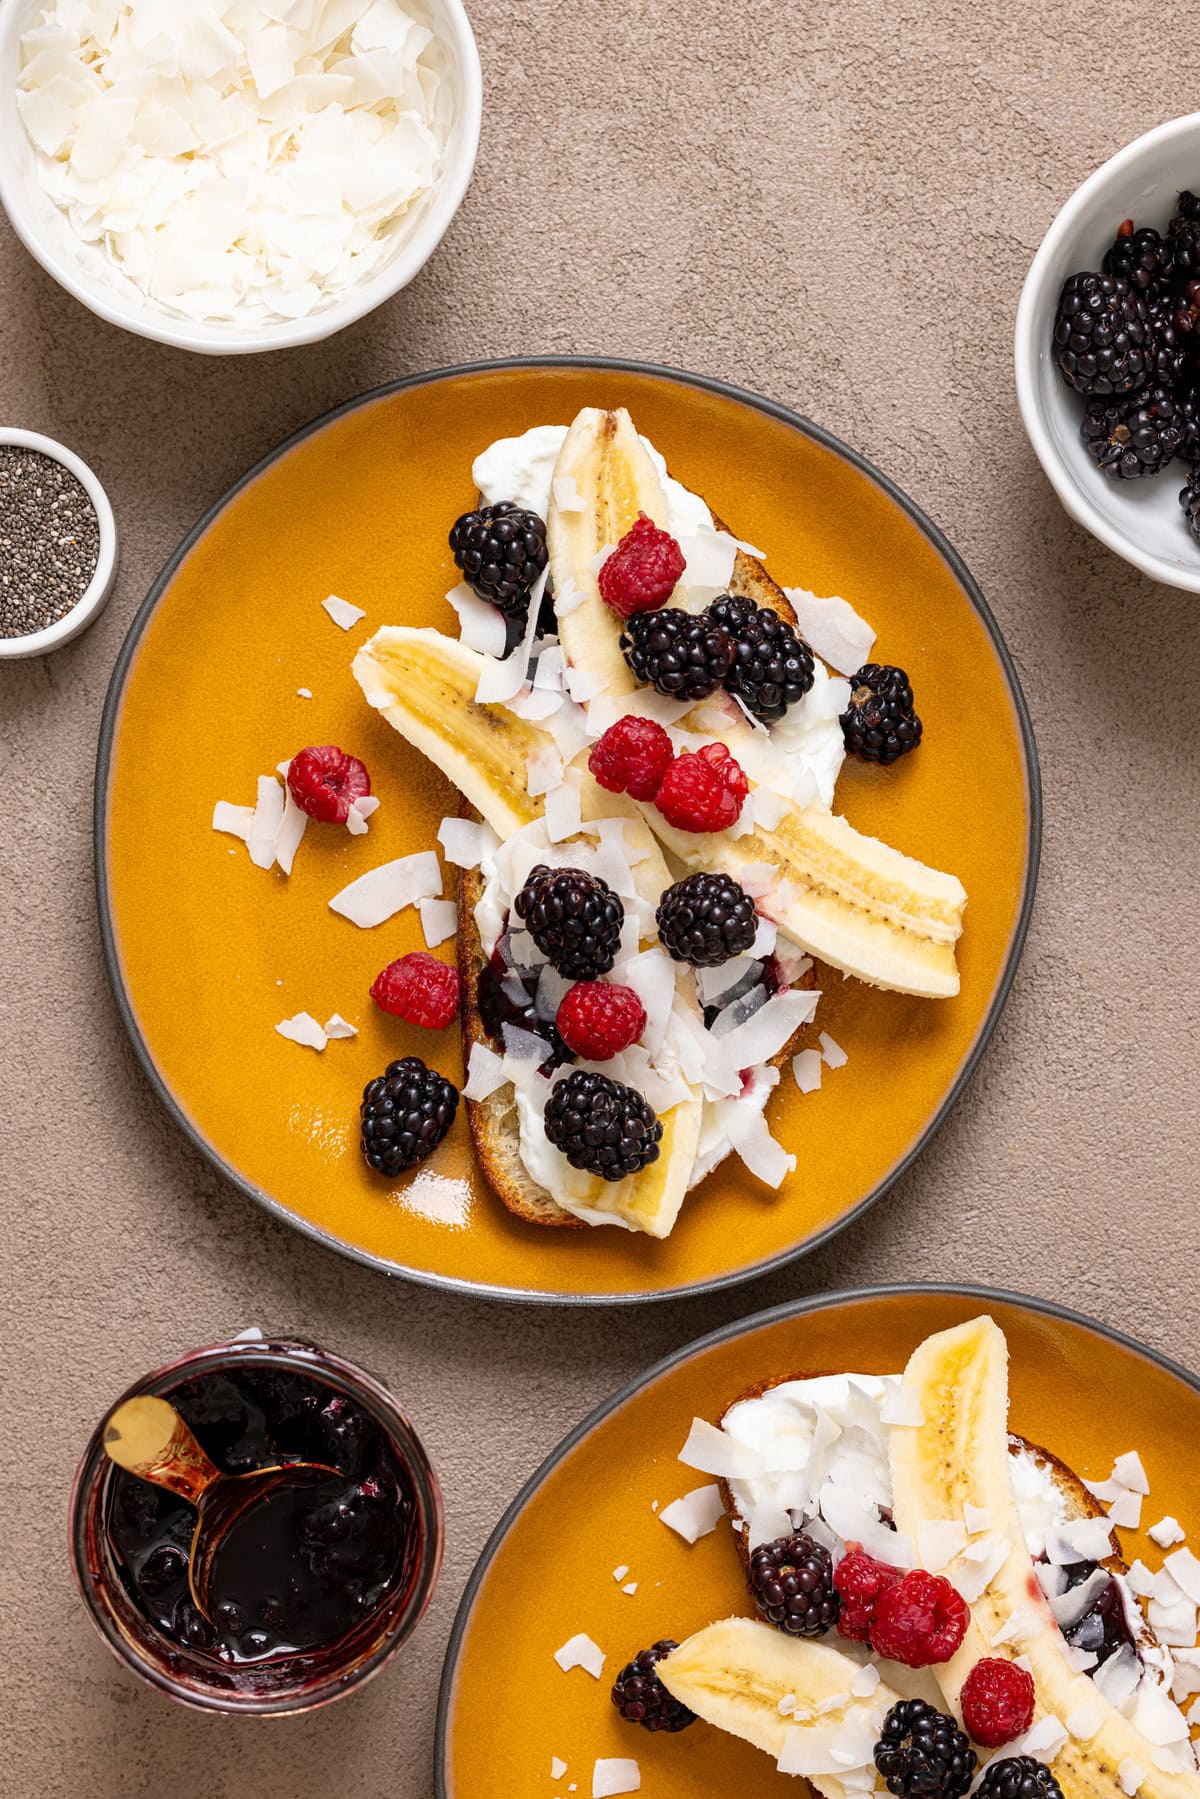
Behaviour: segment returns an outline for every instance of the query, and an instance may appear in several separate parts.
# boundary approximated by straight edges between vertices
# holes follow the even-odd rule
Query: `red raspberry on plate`
[[[655,799],[655,804],[666,821],[676,828],[691,832],[712,832],[729,828],[737,821],[749,790],[749,783],[743,770],[723,744],[710,744],[695,752],[683,752],[668,769]]]
[[[442,1029],[449,1025],[458,1013],[460,982],[457,970],[425,952],[413,952],[393,962],[378,976],[371,989],[371,995],[381,1010],[428,1029]]]
[[[646,1027],[647,1017],[642,1001],[632,989],[603,982],[580,982],[570,989],[560,1003],[555,1021],[558,1032],[570,1050],[590,1061],[605,1061],[638,1041]]]
[[[841,1600],[837,1629],[840,1634],[852,1640],[866,1643],[871,1641],[871,1627],[876,1605],[882,1593],[902,1579],[899,1570],[870,1556],[858,1544],[850,1543],[846,1554],[834,1571],[834,1583]]]
[[[291,761],[286,779],[295,804],[309,816],[323,822],[345,823],[353,801],[371,794],[370,776],[363,762],[332,745],[302,749]]]
[[[653,800],[673,759],[673,750],[669,736],[663,726],[652,720],[628,714],[604,732],[589,754],[588,767],[600,786],[610,792],[628,793],[636,800]]]
[[[948,1580],[916,1568],[882,1593],[877,1601],[871,1628],[871,1645],[879,1655],[916,1669],[948,1661],[961,1645],[971,1616],[967,1603]]]
[[[606,604],[623,618],[665,605],[683,574],[686,562],[678,542],[667,532],[661,529],[644,513],[639,513],[637,520],[602,566],[598,578],[601,595]]]
[[[986,1657],[977,1662],[968,1675],[960,1696],[964,1723],[973,1740],[986,1747],[998,1747],[1013,1741],[1029,1729],[1033,1721],[1035,1702],[1035,1683],[1031,1674],[1010,1660]]]

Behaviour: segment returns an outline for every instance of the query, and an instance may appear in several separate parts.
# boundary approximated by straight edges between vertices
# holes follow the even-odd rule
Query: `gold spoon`
[[[189,1555],[189,1585],[193,1603],[210,1624],[214,1622],[211,1609],[212,1576],[215,1559],[231,1528],[249,1508],[289,1487],[342,1476],[340,1471],[325,1464],[309,1462],[274,1465],[232,1477],[220,1471],[205,1453],[181,1416],[165,1399],[148,1395],[132,1398],[116,1408],[105,1424],[103,1443],[108,1457],[121,1468],[190,1502],[198,1512]]]

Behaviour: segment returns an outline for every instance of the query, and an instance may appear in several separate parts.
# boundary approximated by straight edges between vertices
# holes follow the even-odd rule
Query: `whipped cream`
[[[920,1561],[911,1542],[890,1530],[893,1496],[888,1445],[888,1400],[901,1392],[901,1375],[832,1374],[779,1384],[758,1397],[734,1404],[721,1421],[722,1434],[745,1452],[741,1471],[727,1478],[738,1513],[746,1521],[750,1548],[791,1528],[806,1528],[836,1554],[845,1549],[845,1520],[859,1508],[866,1529],[849,1533],[872,1553],[901,1566]],[[1008,1461],[1021,1529],[1035,1562],[1045,1553],[1049,1534],[1069,1521],[1068,1505],[1051,1469],[1030,1446],[1022,1443]],[[1149,1641],[1145,1620],[1125,1576],[1114,1575],[1142,1664],[1139,1679],[1121,1708],[1132,1714],[1142,1684],[1170,1689],[1174,1661],[1166,1647]]]

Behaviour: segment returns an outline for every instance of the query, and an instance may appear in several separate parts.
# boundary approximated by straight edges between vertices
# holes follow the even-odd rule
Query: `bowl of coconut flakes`
[[[240,354],[315,342],[345,328],[406,286],[430,258],[460,205],[474,166],[481,117],[481,76],[474,36],[460,0],[11,0],[0,9],[0,202],[27,248],[57,281],[98,315],[137,334],[204,354]]]

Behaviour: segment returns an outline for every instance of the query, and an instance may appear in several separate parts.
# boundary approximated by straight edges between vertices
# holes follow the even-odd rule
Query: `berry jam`
[[[414,1492],[385,1432],[364,1408],[314,1378],[270,1368],[244,1368],[233,1374],[210,1374],[178,1386],[168,1395],[216,1466],[231,1475],[295,1461],[324,1462],[339,1474],[308,1473],[282,1484],[238,1516],[217,1551],[212,1568],[211,1626],[194,1605],[188,1587],[189,1552],[197,1515],[191,1504],[120,1469],[112,1470],[105,1525],[125,1587],[143,1615],[172,1642],[225,1664],[313,1652],[339,1642],[364,1623],[411,1575],[417,1551]]]
[[[1075,1648],[1096,1654],[1101,1664],[1124,1646],[1136,1647],[1117,1582],[1110,1578],[1100,1590],[1090,1609],[1074,1624],[1064,1629],[1066,1640]],[[1089,1562],[1068,1565],[1063,1571],[1067,1577],[1069,1591],[1083,1584],[1096,1570],[1097,1564]]]
[[[509,969],[502,952],[503,936],[478,981],[477,998],[481,1019],[485,1029],[499,1049],[503,1049],[503,1025],[507,1023],[543,1038],[552,1050],[549,1059],[541,1065],[540,1072],[548,1077],[555,1067],[575,1060],[552,1022],[538,1016],[535,1002],[538,980],[537,971]],[[514,976],[520,983],[527,998],[522,1006],[506,988],[515,986]]]
[[[705,1007],[703,1013],[705,1028],[711,1030],[719,1015],[731,1006],[747,999],[761,990],[764,997],[756,1003],[764,1004],[779,993],[788,991],[788,985],[777,959],[772,955],[748,970],[743,979],[720,995],[719,1002]],[[753,1009],[747,1009],[748,1017]]]

